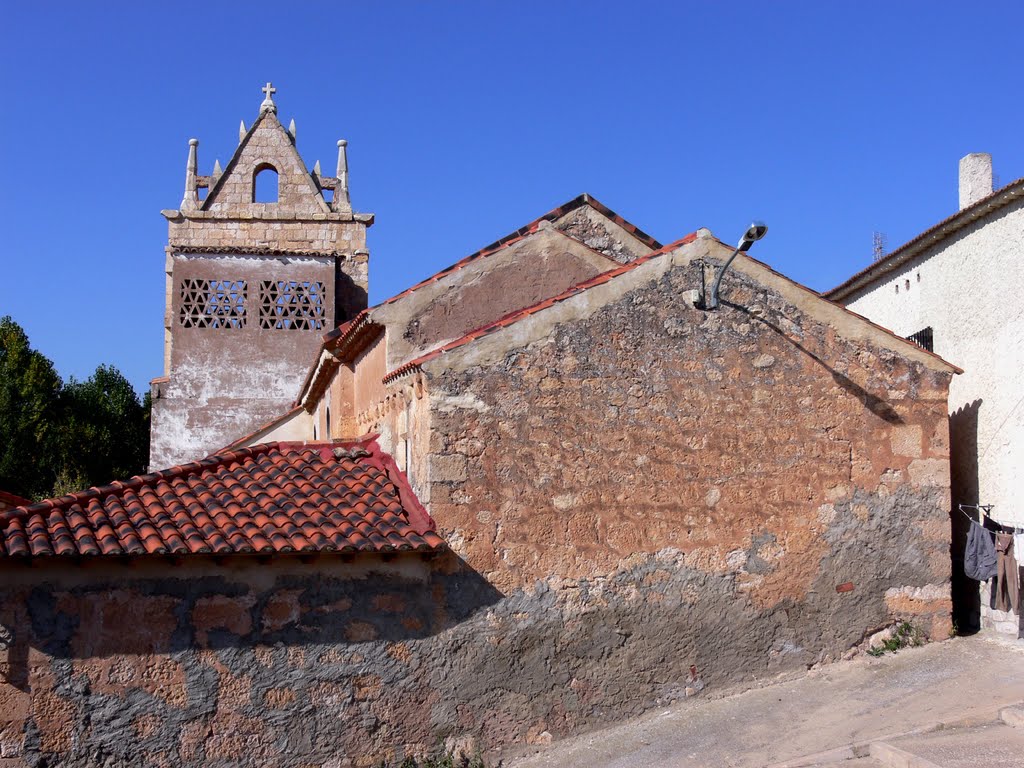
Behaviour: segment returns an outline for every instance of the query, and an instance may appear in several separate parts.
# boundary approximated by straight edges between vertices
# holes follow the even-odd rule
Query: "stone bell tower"
[[[310,172],[297,151],[294,119],[287,129],[279,121],[273,95],[276,91],[268,82],[258,116],[249,129],[241,124],[239,145],[223,171],[217,161],[210,176],[198,175],[197,139],[189,141],[184,197],[178,210],[162,210],[169,223],[166,268],[164,375],[152,382],[151,471],[204,457],[290,409],[323,335],[367,306],[368,255],[365,230],[373,223],[373,215],[353,213],[349,195],[346,141],[339,141],[336,176],[321,175],[319,161]]]

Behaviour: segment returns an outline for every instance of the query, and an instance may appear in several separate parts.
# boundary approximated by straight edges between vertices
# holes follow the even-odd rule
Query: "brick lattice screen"
[[[186,278],[181,281],[180,291],[181,303],[179,313],[179,319],[182,326],[188,328],[244,328],[246,324],[245,308],[247,291],[246,281],[216,280],[196,278]]]
[[[259,320],[261,329],[322,330],[325,326],[325,283],[318,281],[262,280],[260,284],[260,307]]]

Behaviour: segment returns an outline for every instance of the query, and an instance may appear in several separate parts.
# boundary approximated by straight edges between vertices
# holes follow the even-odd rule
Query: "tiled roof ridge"
[[[984,216],[1013,202],[1024,192],[1024,176],[1008,184],[985,197],[947,217],[919,234],[882,258],[872,263],[832,289],[822,292],[822,296],[832,301],[838,301],[901,266],[927,248],[932,246]]]
[[[178,244],[171,242],[168,247],[174,252],[185,255],[192,253],[211,254],[232,254],[262,256],[293,256],[328,257],[347,256],[347,253],[336,250],[322,251],[324,250],[278,248],[242,247],[237,245],[215,246],[201,246]]]
[[[369,315],[373,310],[392,303],[431,283],[439,280],[479,259],[484,258],[513,245],[540,230],[542,222],[554,220],[585,205],[593,208],[652,248],[663,249],[662,244],[601,203],[588,193],[582,193],[575,198],[530,222],[517,230],[424,279],[399,293],[363,310],[354,317],[323,335],[321,350],[332,349],[340,355],[357,335],[365,329],[369,322]],[[307,395],[321,367],[321,361],[319,355],[308,371],[295,403],[299,404],[309,399]],[[618,265],[617,260],[556,229],[561,236]]]
[[[0,491],[0,501],[2,501],[13,507],[25,506],[32,503],[30,499],[1,490]]]
[[[351,320],[339,326],[322,337],[326,347],[331,345],[336,351],[341,352],[349,341],[367,326],[369,319],[369,315],[372,311],[388,304],[413,291],[450,274],[454,267],[449,267],[404,291],[362,311]],[[558,230],[553,230],[556,235],[572,242],[618,266],[622,264],[613,258]],[[479,252],[484,256],[491,255],[498,250],[516,244],[530,234],[534,234],[540,229],[538,224],[538,228],[532,229],[521,237],[506,241],[489,253]]]
[[[417,533],[422,535],[428,531],[436,531],[436,523],[422,504],[413,490],[405,473],[401,471],[393,457],[382,450],[377,440],[380,436],[376,434],[371,436],[366,445],[371,453],[370,458],[372,463],[382,470],[397,488],[402,507],[408,511],[409,521]]]
[[[129,490],[136,490],[147,484],[184,476],[202,469],[209,469],[247,458],[264,454],[279,446],[277,441],[250,447],[235,449],[212,455],[202,459],[144,475],[136,475],[124,481],[115,481],[108,484],[18,507],[0,514],[0,529],[5,528],[13,520],[19,517],[24,518],[53,509],[62,508],[96,498],[100,498]]]
[[[337,366],[339,358],[355,347],[361,341],[371,341],[375,336],[367,331],[381,327],[370,320],[371,307],[360,311],[356,316],[323,335],[319,350],[306,374],[297,397],[293,402],[294,406],[303,406],[312,399],[310,394],[322,387],[314,387],[320,381],[326,386],[323,362],[324,353],[330,350],[334,359],[327,361],[327,365],[332,368]]]
[[[605,283],[681,246],[695,241],[699,235],[696,231],[659,249],[620,266],[602,273],[579,283],[559,294],[518,310],[509,313],[497,320],[475,329],[452,341],[438,347],[400,366],[387,374],[383,379],[383,383],[389,383],[415,368],[445,352],[464,345],[476,339],[509,326],[522,319],[594,287]]]

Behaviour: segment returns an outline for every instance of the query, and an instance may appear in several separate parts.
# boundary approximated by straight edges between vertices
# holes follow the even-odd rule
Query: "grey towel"
[[[964,572],[969,578],[981,581],[985,581],[994,577],[997,570],[997,557],[992,534],[978,523],[972,522],[967,539],[964,556]]]

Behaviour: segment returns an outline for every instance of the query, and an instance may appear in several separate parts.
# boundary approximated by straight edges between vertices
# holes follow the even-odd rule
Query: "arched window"
[[[253,203],[278,203],[278,173],[272,165],[265,163],[260,165],[255,169],[253,183]]]
[[[326,438],[329,442],[332,438],[331,421],[331,413],[330,406],[327,406],[326,411],[326,419],[325,423],[326,429]]]

